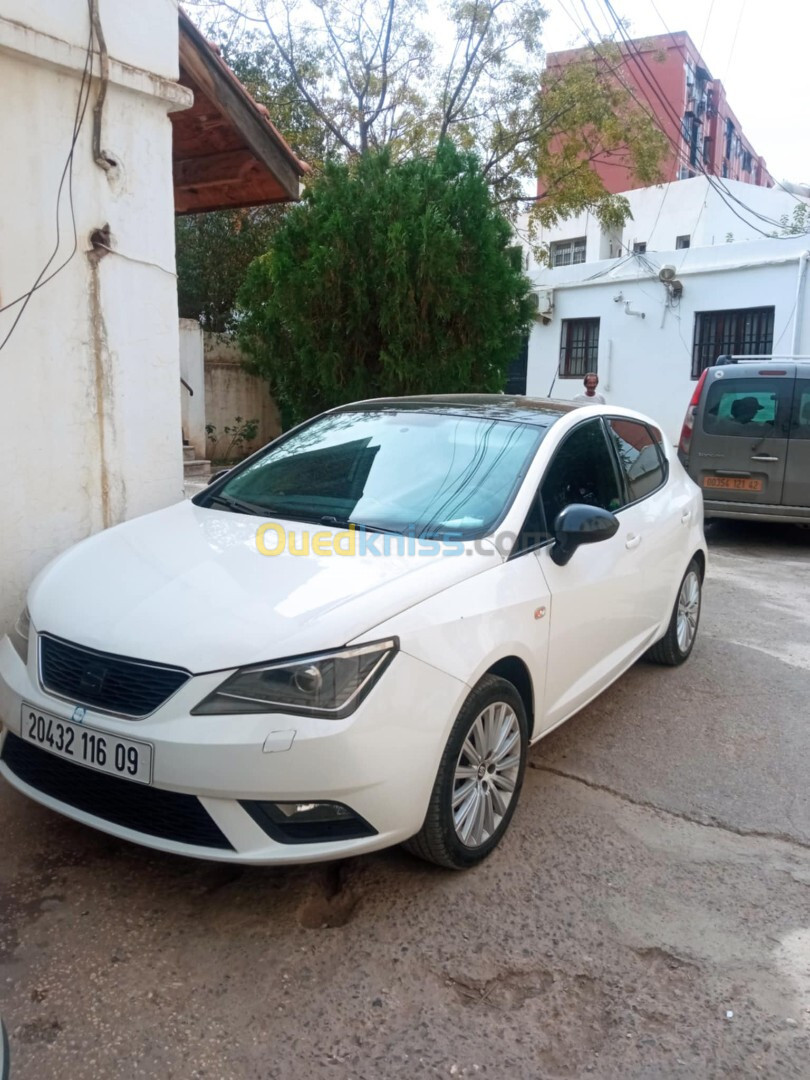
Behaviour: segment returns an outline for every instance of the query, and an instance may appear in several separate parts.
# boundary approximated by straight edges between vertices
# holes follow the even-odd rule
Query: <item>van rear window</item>
[[[766,437],[774,433],[780,410],[780,401],[784,400],[786,390],[790,389],[789,384],[758,378],[723,381],[717,380],[710,386],[703,415],[703,429],[707,434],[720,435]]]
[[[791,431],[791,437],[795,439],[803,439],[810,440],[810,379],[798,379],[796,385],[796,398],[794,406],[794,416]]]

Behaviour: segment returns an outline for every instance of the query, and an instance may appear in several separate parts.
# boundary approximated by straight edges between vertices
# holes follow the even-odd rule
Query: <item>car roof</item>
[[[446,395],[424,395],[370,399],[342,406],[334,411],[347,412],[361,409],[369,411],[394,409],[470,416],[524,423],[540,427],[547,428],[564,416],[578,408],[575,404],[552,399],[500,394],[450,394]]]
[[[775,371],[806,378],[810,375],[810,360],[775,358],[759,358],[748,360],[733,360],[711,365],[710,370],[715,371],[722,371],[726,377],[750,378],[769,374]]]

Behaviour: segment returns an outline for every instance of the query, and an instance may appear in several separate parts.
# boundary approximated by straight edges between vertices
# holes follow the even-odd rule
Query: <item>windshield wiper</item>
[[[263,516],[265,512],[263,508],[223,495],[215,495],[210,497],[211,504],[218,504],[234,512],[258,516]]]
[[[346,529],[352,527],[372,532],[402,536],[406,535],[403,531],[382,526],[366,523],[353,521],[347,518],[341,518],[330,514],[322,516],[318,519],[319,523],[325,525],[337,528]]]
[[[373,532],[400,535],[405,535],[401,530],[352,521],[335,515],[308,515],[304,513],[278,508],[263,506],[242,501],[229,496],[219,494],[210,497],[210,503],[220,505],[234,512],[264,517],[295,521],[312,524],[319,524],[344,529],[352,527]]]

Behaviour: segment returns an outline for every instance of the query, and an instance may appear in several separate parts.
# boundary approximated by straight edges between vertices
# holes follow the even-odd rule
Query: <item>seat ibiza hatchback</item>
[[[445,867],[468,868],[500,842],[515,810],[530,746],[583,707],[644,654],[671,666],[687,659],[696,639],[706,556],[701,495],[652,421],[624,409],[520,398],[461,396],[376,400],[343,407],[307,421],[216,480],[196,498],[96,534],[56,558],[31,585],[26,610],[0,646],[0,773],[29,797],[84,824],[161,850],[240,863],[282,863],[331,859],[406,842],[412,851]]]

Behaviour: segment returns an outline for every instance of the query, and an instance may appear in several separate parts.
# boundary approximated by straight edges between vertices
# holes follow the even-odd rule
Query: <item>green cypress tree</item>
[[[507,367],[517,353],[530,320],[529,283],[515,259],[511,226],[495,206],[477,158],[444,141],[432,156],[394,163],[387,151],[367,153],[348,163],[328,163],[278,229],[270,252],[253,261],[240,294],[240,340],[254,370],[267,379],[287,425],[341,403],[368,397],[422,393],[497,392],[503,388]]]

